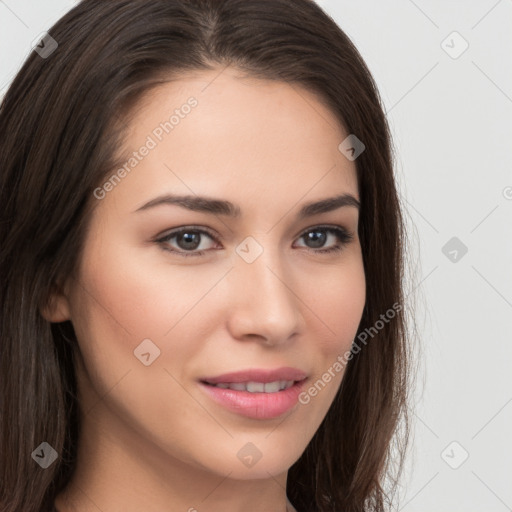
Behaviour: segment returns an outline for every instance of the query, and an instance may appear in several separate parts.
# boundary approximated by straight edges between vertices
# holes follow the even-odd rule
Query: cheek
[[[337,355],[349,349],[356,335],[363,312],[366,299],[366,282],[362,261],[355,259],[348,266],[341,265],[338,272],[327,272],[323,279],[311,279],[307,281],[308,287],[303,292],[302,296],[307,298],[306,303],[311,310],[312,325],[318,326],[319,335],[315,338],[318,342],[317,346],[323,355],[335,359]]]
[[[330,279],[317,282],[317,294],[308,296],[312,299],[312,314],[307,338],[315,341],[311,345],[311,359],[316,361],[314,377],[304,389],[299,397],[299,401],[310,416],[312,423],[308,425],[307,435],[311,437],[327,413],[333,402],[341,384],[348,362],[347,358],[358,330],[366,300],[366,282],[362,261],[354,260],[351,264],[340,268],[339,274],[331,273]]]
[[[128,251],[122,250],[120,245],[103,243],[100,248],[91,238],[84,254],[80,271],[80,281],[76,287],[71,300],[73,324],[88,373],[97,392],[101,395],[111,388],[129,371],[145,368],[133,352],[145,339],[159,339],[163,331],[172,327],[172,320],[167,313],[173,309],[171,304],[156,293],[162,286],[149,276],[144,274],[145,270]],[[96,238],[101,239],[101,234]]]
[[[82,268],[82,282],[93,302],[92,307],[104,321],[114,324],[137,338],[161,338],[181,319],[208,289],[211,284],[199,280],[196,273],[183,271],[178,268],[171,272],[169,266],[161,263],[155,264],[154,249],[140,250],[119,243],[103,247],[101,253],[92,248]]]
[[[174,364],[191,358],[200,346],[189,335],[186,343],[170,343],[170,340],[180,340],[186,338],[192,322],[195,333],[201,327],[197,322],[197,313],[194,309],[203,311],[201,299],[220,277],[212,272],[206,276],[198,272],[186,271],[185,267],[176,267],[173,271],[163,258],[159,259],[162,263],[155,264],[154,252],[150,250],[138,251],[118,243],[96,245],[92,239],[80,270],[80,282],[71,301],[73,323],[84,359],[90,372],[94,375],[95,386],[98,392],[108,390],[129,370],[133,370],[130,379],[147,369],[136,356],[141,346],[157,355],[150,368],[171,367],[176,378],[182,379],[185,371],[184,365]],[[173,358],[169,358],[171,346]],[[104,240],[110,239],[105,235]]]
[[[197,420],[198,408],[190,407],[190,397],[179,384],[185,380],[186,366],[181,364],[191,357],[191,345],[184,343],[175,343],[172,347],[162,338],[190,309],[182,294],[173,293],[162,279],[160,272],[149,271],[135,261],[119,260],[114,250],[109,254],[104,250],[102,254],[102,264],[92,257],[86,261],[81,270],[81,281],[72,302],[73,323],[84,361],[87,380],[82,382],[84,393],[83,408],[99,418],[107,407],[125,422],[135,426],[148,437],[156,435],[172,443],[176,433],[171,429],[176,425],[175,408],[180,410],[179,422]],[[143,345],[151,358],[159,351],[157,356],[147,367],[135,353],[147,338],[155,345]],[[175,279],[173,286],[180,290],[187,290],[187,283],[176,283]],[[175,336],[180,340],[179,330],[182,326],[178,323]],[[168,408],[162,404],[179,404]]]

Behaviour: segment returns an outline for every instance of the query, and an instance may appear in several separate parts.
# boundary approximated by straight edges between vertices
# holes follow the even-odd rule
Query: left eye
[[[200,238],[204,235],[212,240],[217,241],[215,236],[209,232],[203,229],[187,228],[183,228],[173,231],[161,238],[154,240],[165,250],[183,256],[200,256],[204,253],[206,249],[197,250],[201,244]],[[306,247],[307,250],[316,253],[329,253],[342,250],[354,237],[351,233],[339,226],[334,227],[330,226],[318,226],[320,227],[311,228],[304,232],[298,239],[306,239],[307,243],[312,243],[314,247]],[[338,244],[325,248],[321,248],[326,243],[329,234],[338,240]],[[179,250],[169,248],[170,242],[175,238]]]

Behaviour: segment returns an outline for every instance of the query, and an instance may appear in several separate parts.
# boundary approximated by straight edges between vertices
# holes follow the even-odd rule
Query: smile
[[[299,381],[274,381],[265,383],[254,381],[230,383],[208,383],[204,381],[199,382],[200,387],[214,404],[238,415],[257,420],[266,420],[280,417],[285,413],[291,411],[293,407],[298,406],[298,398],[307,379]]]
[[[224,389],[229,389],[237,391],[246,391],[252,393],[275,393],[289,388],[293,386],[294,382],[293,380],[285,381],[287,380],[280,380],[266,383],[250,381],[248,382],[239,382],[210,384],[206,383],[212,386]]]

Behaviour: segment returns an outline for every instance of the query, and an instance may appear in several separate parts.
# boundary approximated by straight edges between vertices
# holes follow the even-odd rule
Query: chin
[[[296,461],[300,457],[301,453],[286,453],[276,447],[269,446],[265,449],[261,450],[259,455],[254,449],[253,457],[251,461],[250,455],[245,455],[253,450],[250,445],[234,452],[233,457],[222,457],[215,471],[219,471],[219,467],[223,467],[221,472],[224,476],[229,474],[229,478],[241,480],[262,479],[267,479],[271,476],[275,477],[281,474],[286,473],[289,469]],[[238,454],[239,450],[242,453]]]

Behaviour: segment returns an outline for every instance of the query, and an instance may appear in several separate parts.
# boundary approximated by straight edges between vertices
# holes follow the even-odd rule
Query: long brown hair
[[[373,326],[392,305],[404,305],[403,287],[405,230],[393,170],[393,151],[390,132],[376,85],[358,50],[336,23],[311,0],[82,0],[48,31],[58,46],[44,58],[34,50],[15,77],[2,102],[0,113],[0,299],[1,317],[0,374],[0,506],[4,512],[33,512],[50,509],[57,494],[67,485],[75,467],[77,442],[80,430],[74,362],[78,347],[71,322],[48,323],[40,310],[67,277],[74,274],[95,199],[93,192],[118,163],[115,156],[122,140],[125,115],[151,87],[187,71],[217,69],[231,65],[252,76],[295,84],[316,93],[331,108],[349,134],[355,134],[366,146],[356,161],[361,203],[359,234],[367,283],[366,302],[358,333]],[[408,323],[403,308],[348,362],[339,392],[316,434],[289,472],[286,493],[299,512],[385,510],[401,474],[409,435],[407,407],[409,366]],[[57,461],[45,470],[35,463],[30,454],[45,440],[58,454]]]

